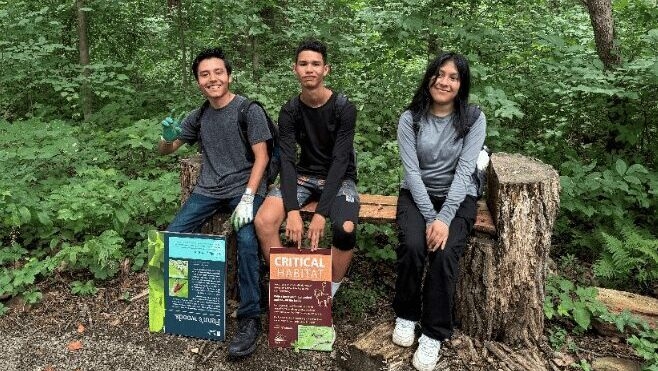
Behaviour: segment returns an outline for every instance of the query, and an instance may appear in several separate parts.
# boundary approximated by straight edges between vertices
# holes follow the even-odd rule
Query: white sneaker
[[[416,322],[404,319],[398,317],[396,320],[396,324],[393,332],[392,339],[393,343],[405,347],[409,347],[413,344],[415,337],[415,328]]]
[[[414,354],[412,363],[415,368],[420,371],[431,371],[436,367],[439,357],[439,353],[441,345],[440,341],[428,337],[423,334],[419,339],[419,344],[418,348]]]

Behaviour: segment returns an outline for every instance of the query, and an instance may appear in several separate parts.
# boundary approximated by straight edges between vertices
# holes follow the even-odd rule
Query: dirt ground
[[[98,284],[100,289],[95,296],[75,296],[70,293],[70,277],[60,277],[40,284],[39,288],[43,294],[42,302],[31,307],[17,301],[7,303],[11,310],[0,319],[0,370],[60,371],[65,370],[288,370],[342,370],[342,360],[349,356],[348,347],[357,337],[383,321],[393,321],[394,316],[390,305],[393,291],[393,279],[392,264],[374,263],[356,256],[349,277],[334,301],[334,321],[338,335],[333,352],[300,351],[269,348],[265,334],[260,337],[258,349],[252,356],[239,360],[228,360],[226,343],[148,332],[148,297],[143,295],[147,285],[146,273],[124,273],[114,280]],[[586,359],[603,356],[628,356],[633,353],[623,340],[590,335],[572,339],[575,352],[568,356],[550,351],[544,356],[561,358],[578,357]],[[456,335],[451,342],[444,343],[441,360],[437,369],[452,370],[474,370],[491,368],[462,362],[455,350],[455,345],[463,340],[463,335]],[[235,319],[227,318],[229,340],[235,330]],[[266,314],[262,314],[263,330],[267,329]]]

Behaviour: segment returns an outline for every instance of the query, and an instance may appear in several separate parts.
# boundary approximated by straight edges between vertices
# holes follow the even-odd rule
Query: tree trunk
[[[190,81],[188,72],[187,53],[187,48],[185,36],[185,21],[183,15],[183,5],[181,0],[178,0],[177,13],[179,36],[179,48],[181,55],[181,61],[180,59],[182,78],[182,82],[183,88],[188,88]]]
[[[552,230],[559,205],[559,176],[553,168],[538,161],[518,155],[498,153],[492,155],[488,178],[488,202],[498,234],[497,240],[488,240],[478,237],[472,238],[461,262],[460,276],[455,303],[457,316],[463,332],[474,338],[487,341],[492,340],[511,345],[533,346],[539,343],[544,329],[544,319],[543,308],[546,267],[551,241]]]
[[[90,73],[89,66],[90,61],[88,40],[86,15],[83,9],[85,7],[84,0],[76,0],[76,4],[78,23],[78,37],[79,41],[78,45],[79,53],[79,62],[82,67],[82,81],[80,95],[84,120],[87,121],[90,119],[92,112],[92,101],[93,97],[89,82],[89,77]]]
[[[258,42],[256,37],[257,36],[253,35],[250,37],[252,53],[252,78],[254,82],[258,82],[259,78],[258,79],[259,59],[258,46]]]
[[[611,0],[582,0],[587,8],[593,28],[597,54],[604,65],[605,69],[613,69],[621,64],[621,59],[618,47],[615,43],[615,34]]]

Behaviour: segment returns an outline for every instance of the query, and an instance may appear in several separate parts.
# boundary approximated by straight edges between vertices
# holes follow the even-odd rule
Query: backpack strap
[[[249,98],[245,98],[238,108],[238,119],[240,139],[244,143],[246,150],[246,156],[249,161],[254,161],[254,156],[249,143],[248,136],[248,112],[252,104],[256,104],[262,107],[258,102],[250,100]]]
[[[204,102],[199,109],[199,110],[195,118],[194,126],[196,127],[201,127],[200,126],[201,119],[210,105],[210,101],[206,100]],[[201,132],[200,128],[199,129],[197,135],[197,141],[199,144],[199,153],[203,153],[203,144],[201,136]]]
[[[340,93],[336,93],[337,95],[334,101],[334,105],[335,121],[336,125],[339,126],[341,118],[342,112],[344,109],[347,103],[347,98],[344,94]]]
[[[481,113],[481,110],[478,105],[473,104],[469,104],[467,108],[466,114],[467,116],[468,127],[467,132],[473,126],[479,117]]]

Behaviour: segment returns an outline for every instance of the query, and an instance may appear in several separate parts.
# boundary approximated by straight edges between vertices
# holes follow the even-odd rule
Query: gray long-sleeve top
[[[449,226],[460,205],[467,195],[477,196],[477,185],[474,175],[477,159],[484,142],[486,134],[486,119],[484,113],[480,115],[465,137],[455,141],[457,132],[452,124],[454,114],[444,117],[439,117],[429,113],[422,116],[418,133],[414,133],[412,111],[404,111],[399,120],[397,136],[400,155],[403,164],[404,176],[401,187],[409,190],[427,224],[439,219]],[[429,195],[446,198],[441,210],[437,213],[432,204]]]

